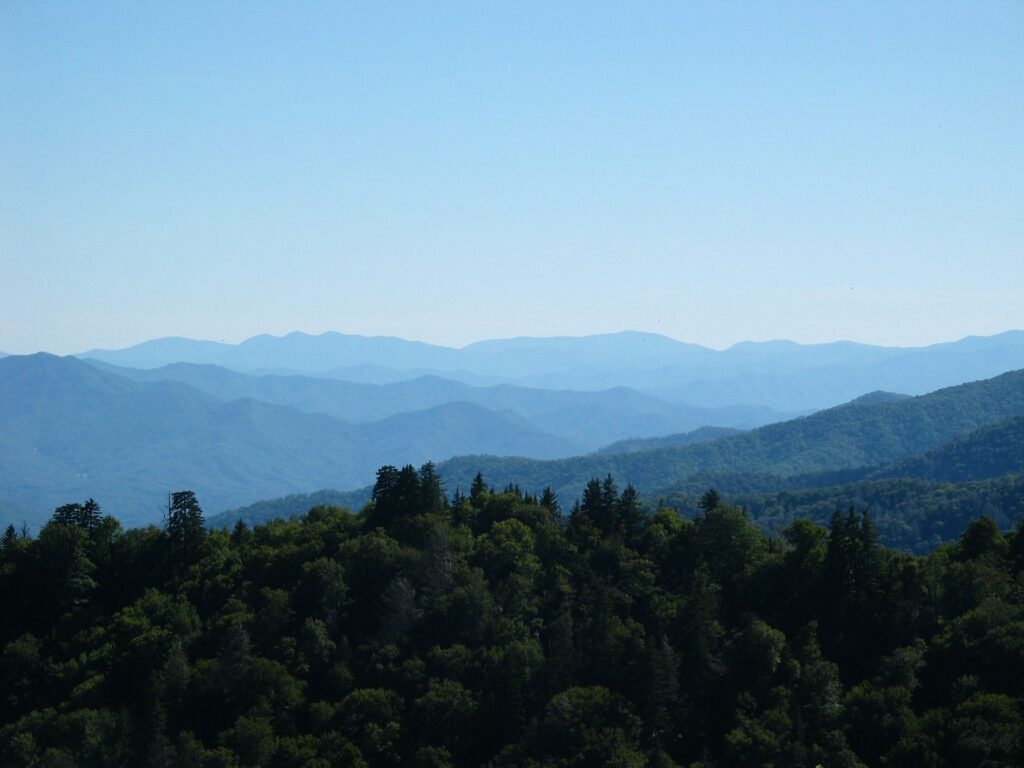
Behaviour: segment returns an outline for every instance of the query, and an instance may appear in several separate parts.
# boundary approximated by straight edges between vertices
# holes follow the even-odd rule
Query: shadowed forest
[[[35,536],[8,528],[0,550],[0,595],[8,618],[0,629],[0,763],[6,766],[479,766],[901,766],[925,768],[1018,766],[1024,758],[1024,527],[1004,535],[989,516],[972,521],[957,541],[922,557],[881,547],[872,517],[858,508],[834,513],[826,527],[798,519],[770,538],[712,489],[701,496],[694,520],[667,509],[644,513],[633,488],[618,489],[611,476],[588,483],[578,504],[563,510],[550,488],[538,497],[511,486],[499,492],[478,476],[467,495],[446,496],[433,465],[380,468],[371,501],[360,513],[319,506],[298,519],[209,531],[194,493],[172,494],[163,526],[125,529],[92,501],[62,506]]]

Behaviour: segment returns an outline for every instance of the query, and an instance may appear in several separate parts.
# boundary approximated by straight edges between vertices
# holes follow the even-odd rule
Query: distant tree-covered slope
[[[872,473],[871,477],[913,477],[952,482],[983,479],[1014,473],[1024,473],[1024,416],[1019,416],[975,430],[931,451],[895,462]]]
[[[91,361],[96,365],[136,381],[179,381],[225,400],[249,397],[314,413],[324,413],[351,422],[369,422],[406,412],[426,409],[452,402],[470,402],[493,411],[511,411],[533,423],[540,430],[561,436],[586,452],[622,438],[653,436],[694,429],[705,425],[753,427],[795,416],[753,406],[736,406],[708,409],[664,400],[626,388],[592,391],[534,389],[507,385],[480,387],[431,375],[382,385],[350,382],[309,376],[250,375],[213,365],[179,363],[155,369],[131,369]]]
[[[836,509],[869,507],[876,518],[885,545],[922,553],[955,539],[970,520],[987,513],[1004,528],[1024,514],[1024,417],[1015,417],[971,432],[937,448],[878,468],[864,467],[785,476],[748,472],[698,473],[685,481],[647,494],[646,506],[651,509],[664,502],[691,516],[697,512],[700,497],[710,486],[718,489],[729,502],[744,506],[763,530],[772,532],[801,517],[824,523]],[[241,519],[250,525],[300,515],[317,505],[332,504],[358,510],[370,499],[370,487],[351,492],[327,491],[268,500],[217,515],[210,523],[222,527]],[[714,430],[697,430],[697,434],[713,440]],[[634,442],[642,444],[655,441],[625,441],[623,448]],[[890,398],[869,398],[869,402],[894,400]]]
[[[882,390],[876,390],[852,399],[849,404],[856,405],[867,405],[885,402],[897,402],[908,399],[910,395],[899,393],[889,392]]]
[[[234,526],[240,520],[250,526],[266,523],[276,519],[288,519],[304,515],[315,507],[336,507],[358,512],[369,502],[372,496],[372,487],[368,486],[354,491],[340,491],[327,489],[305,494],[294,494],[274,499],[262,500],[246,506],[222,512],[207,518],[207,526],[214,529]]]
[[[956,540],[970,521],[981,515],[991,516],[1000,527],[1007,528],[1024,516],[1024,475],[1015,474],[986,480],[956,483],[914,478],[893,478],[861,481],[842,485],[762,493],[723,493],[722,498],[729,503],[743,507],[763,531],[776,534],[798,518],[825,523],[836,510],[868,509],[876,522],[881,540],[888,546],[918,553],[927,553],[946,543]],[[699,512],[700,492],[678,491],[658,496],[661,502],[691,517]]]
[[[637,437],[618,441],[602,448],[595,452],[602,455],[628,453],[643,451],[658,448],[696,444],[713,440],[741,433],[743,430],[728,427],[706,426],[684,433],[672,434],[660,437]]]
[[[988,479],[1024,472],[1024,416],[1001,421],[970,432],[929,451],[904,458],[880,467],[867,466],[783,476],[765,473],[745,472],[707,472],[691,475],[684,481],[660,490],[654,495],[671,496],[678,493],[699,494],[711,486],[734,493],[765,493],[835,486],[865,480],[902,477],[949,483]]]
[[[579,451],[577,444],[543,432],[514,414],[493,412],[469,403],[448,403],[428,410],[397,415],[371,424],[351,425],[330,417],[248,399],[225,402],[183,384],[171,382],[137,383],[71,358],[35,355],[6,357],[0,363],[0,494],[18,507],[0,509],[0,522],[36,525],[58,504],[70,498],[94,496],[129,524],[159,521],[169,488],[191,487],[202,493],[211,509],[223,509],[269,497],[326,487],[357,488],[372,481],[376,468],[387,462],[418,462],[462,452],[471,447],[504,454],[568,455]]]
[[[442,464],[439,469],[450,484],[467,482],[479,471],[500,485],[512,481],[532,490],[549,486],[568,494],[595,476],[614,475],[648,493],[682,481],[698,473],[760,473],[782,476],[883,465],[914,454],[928,451],[982,426],[1024,414],[1024,371],[1015,371],[986,380],[943,389],[927,395],[887,402],[845,405],[800,418],[705,443],[612,455],[592,455],[552,461],[539,461],[483,456],[458,457]]]

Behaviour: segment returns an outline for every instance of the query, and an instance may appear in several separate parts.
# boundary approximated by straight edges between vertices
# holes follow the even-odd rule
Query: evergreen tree
[[[490,491],[483,478],[482,474],[478,472],[472,482],[470,490],[470,500],[474,507],[480,508],[483,503],[483,496]]]
[[[721,501],[720,495],[716,489],[712,487],[707,490],[701,497],[698,503],[699,508],[706,513],[711,511],[718,507]]]
[[[78,524],[88,532],[91,532],[99,526],[101,520],[100,509],[100,505],[90,497],[87,501],[82,504]]]
[[[183,570],[198,560],[201,545],[205,538],[205,519],[201,508],[193,491],[186,490],[171,493],[168,502],[166,532],[170,545],[172,569],[179,577]]]
[[[0,539],[0,552],[9,550],[18,537],[16,530],[13,524],[9,524]]]
[[[431,462],[427,462],[420,467],[418,474],[419,500],[419,512],[423,514],[441,514],[447,507],[447,502],[440,477],[436,474],[436,466]]]
[[[459,485],[456,485],[456,488],[452,497],[451,504],[452,508],[458,508],[466,501],[466,497],[462,493]]]
[[[560,505],[556,494],[550,486],[546,486],[543,491],[539,503],[540,506],[550,511],[555,516],[560,516]]]
[[[632,536],[638,532],[642,526],[644,515],[639,500],[639,496],[636,490],[632,485],[628,485],[622,493],[617,504],[617,517],[619,526],[628,536]]]
[[[248,525],[240,518],[235,524],[232,530],[231,538],[232,542],[235,546],[240,547],[249,541],[251,537],[251,531]]]

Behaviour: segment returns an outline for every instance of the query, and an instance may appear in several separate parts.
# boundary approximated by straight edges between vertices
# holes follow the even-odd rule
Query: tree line
[[[9,528],[0,539],[0,595],[6,618],[0,625],[0,764],[15,766],[552,766],[906,766],[913,768],[1018,766],[1024,759],[1024,527],[1006,533],[987,515],[970,522],[957,540],[924,557],[884,548],[870,513],[852,508],[834,511],[826,526],[800,519],[769,537],[712,489],[700,497],[692,520],[671,509],[643,510],[633,488],[620,489],[611,476],[588,482],[579,501],[565,510],[554,492],[490,487],[479,474],[468,489],[446,493],[433,465],[380,468],[370,503],[359,512],[316,506],[300,519],[207,531],[198,499],[189,490],[170,495],[164,525],[126,530],[94,501],[61,506],[36,536]]]

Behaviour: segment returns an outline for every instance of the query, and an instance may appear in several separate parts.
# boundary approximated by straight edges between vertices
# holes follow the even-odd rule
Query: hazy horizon
[[[268,332],[258,332],[231,339],[197,336],[168,335],[145,338],[119,346],[95,344],[80,348],[63,350],[45,348],[18,350],[0,347],[0,352],[11,355],[25,355],[43,352],[58,355],[79,355],[95,350],[112,350],[127,349],[144,343],[169,339],[183,339],[191,341],[239,345],[251,339],[267,336],[277,338],[298,334],[312,337],[330,334],[336,334],[369,338],[393,338],[445,348],[460,349],[482,342],[532,339],[581,338],[629,333],[660,336],[685,344],[693,344],[717,351],[724,351],[742,343],[763,343],[790,342],[806,346],[835,343],[846,343],[895,348],[916,348],[954,342],[973,337],[991,337],[1024,330],[1020,327],[998,330],[992,333],[969,333],[951,338],[940,338],[922,343],[879,343],[858,339],[838,338],[819,341],[807,341],[789,338],[742,338],[720,346],[713,345],[654,331],[632,328],[576,334],[553,334],[545,336],[523,334],[472,339],[463,343],[450,343],[394,334],[374,333],[358,333],[335,329],[329,329],[315,332],[298,329],[278,333]]]
[[[8,2],[0,6],[0,348],[9,353],[121,347],[164,335],[241,341],[256,329],[281,334],[296,328],[390,335],[457,346],[483,338],[588,334],[638,328],[719,349],[748,338],[919,345],[1024,326],[1024,99],[1024,3],[644,4],[387,5],[95,3],[85,5]]]

